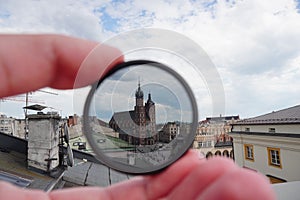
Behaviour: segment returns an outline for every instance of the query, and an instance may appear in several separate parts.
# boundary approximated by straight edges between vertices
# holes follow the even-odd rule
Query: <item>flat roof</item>
[[[46,191],[48,191],[56,181],[56,179],[51,177],[47,175],[32,171],[27,168],[27,159],[25,154],[20,153],[13,151],[0,151],[0,171],[2,175],[2,177],[0,174],[0,180],[5,181],[7,181],[20,187],[24,187],[34,189],[38,189]]]
[[[91,162],[87,162],[79,159],[75,159],[75,166],[71,167],[69,167],[67,171],[65,171],[63,178],[63,180],[70,184],[81,186],[97,186],[106,187],[118,182],[130,179],[132,175],[130,175],[116,171],[104,165],[97,163]]]

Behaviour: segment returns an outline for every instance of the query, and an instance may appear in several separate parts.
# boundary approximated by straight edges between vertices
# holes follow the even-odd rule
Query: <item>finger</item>
[[[60,190],[56,190],[50,193],[49,194],[49,199],[54,200],[100,200],[111,200],[111,198],[104,188],[96,187],[78,187],[76,188],[72,188]]]
[[[88,200],[109,199],[114,200],[127,198],[125,199],[156,199],[165,196],[175,185],[195,167],[201,162],[198,157],[199,156],[192,151],[189,151],[186,155],[177,162],[172,165],[164,171],[156,175],[145,177],[136,177],[124,182],[119,183],[107,188],[103,189],[94,187],[92,188],[76,188],[54,191],[49,194],[52,200],[58,200],[69,200],[90,199]]]
[[[187,177],[178,184],[168,196],[168,199],[194,199],[208,187],[208,186],[228,172],[237,169],[237,167],[232,160],[220,157],[214,157],[200,164],[192,171],[190,173]]]
[[[86,40],[56,35],[0,35],[0,97],[7,96],[34,90],[48,86],[60,89],[73,88],[75,78],[82,62],[85,58],[97,44],[97,43]],[[91,69],[105,70],[106,64],[114,58],[121,56],[116,62],[124,61],[119,50],[106,46],[95,61],[95,65]],[[93,70],[84,72],[88,78],[76,85],[79,87],[84,86],[93,82],[100,77]],[[112,65],[116,63],[109,63]]]
[[[271,187],[271,185],[268,181],[266,177],[256,172],[250,170],[244,169],[239,168],[239,169],[229,172],[225,174],[207,188],[203,193],[199,195],[197,199],[204,199],[217,200],[221,199],[228,200],[241,200],[239,199],[248,200],[259,199],[268,200],[272,200],[276,199],[275,194]]]
[[[49,199],[46,193],[42,191],[36,190],[29,190],[21,189],[17,187],[10,184],[4,182],[0,182],[0,199],[7,200],[13,199],[24,200],[31,200],[35,199],[44,200],[49,200]]]
[[[197,151],[189,150],[181,159],[170,166],[164,171],[160,174],[153,176],[148,177],[147,196],[151,199],[156,199],[164,197],[172,191],[180,182],[194,170],[200,166],[203,162],[206,162],[206,159],[199,159],[199,155]]]
[[[166,196],[182,179],[202,162],[194,151],[189,151],[186,155],[163,171],[158,174],[149,176],[135,180],[132,182],[124,182],[113,186],[109,188],[108,192],[110,192],[113,199],[122,199],[127,196],[130,199],[142,199],[140,198],[149,199],[157,199]]]

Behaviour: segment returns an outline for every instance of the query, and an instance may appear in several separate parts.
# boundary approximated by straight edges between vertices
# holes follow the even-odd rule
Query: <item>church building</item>
[[[119,138],[133,145],[152,145],[159,141],[158,135],[156,132],[155,106],[155,103],[152,101],[150,92],[148,95],[148,99],[144,105],[144,95],[139,82],[135,95],[136,100],[135,103],[134,110],[119,112],[114,113],[110,121],[109,122],[109,126],[117,132],[119,132]]]

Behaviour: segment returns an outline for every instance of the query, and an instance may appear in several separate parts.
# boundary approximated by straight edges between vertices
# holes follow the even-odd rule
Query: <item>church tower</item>
[[[136,100],[136,104],[134,109],[135,111],[135,122],[137,126],[136,134],[137,134],[139,138],[138,140],[140,141],[135,141],[136,144],[140,144],[143,145],[145,144],[146,128],[146,112],[144,104],[144,97],[143,90],[142,92],[140,85],[140,81],[138,84],[138,89],[137,89],[135,94]]]
[[[139,107],[143,106],[144,98],[143,99],[144,95],[143,92],[140,87],[140,81],[138,84],[138,89],[137,89],[135,94],[136,100],[136,106],[140,106]]]
[[[152,100],[151,98],[151,94],[149,92],[148,97],[148,99],[145,105],[146,112],[147,118],[147,138],[149,138],[150,139],[146,142],[149,144],[152,144],[157,142],[159,140],[158,135],[159,134],[155,134],[156,132],[156,126],[155,109],[155,104]]]

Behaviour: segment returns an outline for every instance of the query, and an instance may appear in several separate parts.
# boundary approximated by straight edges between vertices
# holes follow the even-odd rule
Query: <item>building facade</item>
[[[7,115],[1,114],[0,117],[0,132],[11,135],[13,135],[14,131],[14,120],[16,119],[9,117],[5,116]]]
[[[180,128],[179,127],[179,123],[173,122],[169,122],[165,124],[159,132],[159,141],[164,143],[168,143],[172,141],[179,133]]]
[[[193,147],[199,150],[204,156],[209,157],[217,155],[220,156],[233,157],[232,144],[232,139],[229,135],[231,128],[231,124],[238,120],[239,120],[239,116],[222,116],[218,117],[209,117],[204,120],[199,122],[195,139]]]
[[[25,123],[25,119],[14,119],[13,124],[13,135],[20,138],[27,139],[28,134],[26,134]]]
[[[139,82],[135,95],[136,102],[134,108],[134,110],[114,113],[109,123],[109,127],[115,131],[119,133],[119,138],[131,144],[136,145],[150,145],[155,144],[158,140],[158,136],[156,132],[155,104],[151,98],[151,93],[148,94],[148,99],[144,105],[144,94],[141,88]]]
[[[271,182],[274,183],[290,181],[300,181],[300,174],[298,168],[300,164],[300,105],[292,107],[252,118],[239,121],[233,124],[232,130],[230,134],[233,138],[234,157],[237,164],[243,167],[260,172],[268,176]]]

